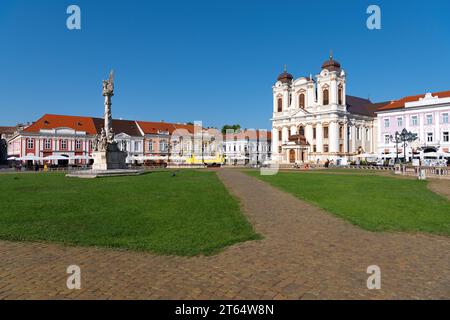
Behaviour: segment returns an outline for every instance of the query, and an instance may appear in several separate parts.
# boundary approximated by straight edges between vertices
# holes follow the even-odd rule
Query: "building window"
[[[278,107],[278,112],[282,112],[283,106],[282,98],[279,98],[277,103]]]
[[[278,153],[281,154],[282,153],[282,149],[281,145],[278,149]]]
[[[122,151],[127,151],[127,141],[122,141]]]
[[[51,149],[51,139],[45,139],[44,142],[44,149],[49,150]]]
[[[442,118],[442,122],[446,124],[449,123],[449,114],[447,113],[443,113]]]
[[[323,149],[324,147],[324,152],[327,153],[329,152],[329,148],[328,144],[324,144]]]
[[[397,126],[400,128],[404,127],[403,126],[403,118],[399,117],[398,119],[397,117]]]
[[[75,146],[76,150],[81,150],[81,147],[82,145],[80,140],[76,140],[75,142]]]
[[[313,130],[313,139],[316,139],[317,133],[316,127],[314,127]]]
[[[153,140],[149,140],[148,144],[148,148],[149,152],[153,152]]]
[[[433,142],[433,133],[429,132],[427,134],[427,142]]]
[[[329,131],[328,127],[323,127],[323,135],[324,139],[328,139],[329,135]]]
[[[299,104],[300,108],[304,109],[305,107],[305,94],[303,93],[302,92],[299,96]]]
[[[344,148],[343,144],[340,144],[339,146],[339,150],[342,154],[344,152]]]
[[[370,141],[369,128],[367,128],[365,129],[366,141]]]
[[[282,141],[282,132],[280,129],[278,132],[278,140],[281,141]]]
[[[389,128],[390,126],[390,122],[389,118],[385,118],[387,119],[384,119],[384,126],[385,128]]]
[[[443,132],[443,142],[449,142],[449,132],[447,131],[445,132]]]
[[[64,139],[62,140],[61,141],[61,150],[67,150],[68,146],[68,140]]]
[[[313,152],[316,153],[317,151],[317,146],[315,145],[313,145]]]
[[[356,130],[356,139],[359,140],[361,139],[361,128],[357,127]]]
[[[389,144],[390,142],[390,135],[386,135],[388,134],[384,135],[384,142],[385,144]]]
[[[305,135],[305,131],[303,126],[300,126],[299,130],[299,134],[303,136]]]
[[[27,139],[27,149],[34,149],[34,139]]]
[[[426,119],[427,125],[432,125],[433,123],[433,119],[432,115],[426,115]]]
[[[343,90],[342,86],[339,86],[338,91],[338,103],[339,105],[343,105]]]
[[[343,139],[344,135],[344,126],[341,125],[339,128],[339,139]]]
[[[166,151],[166,142],[167,141],[163,140],[161,141],[160,142],[160,152],[162,152]]]
[[[328,105],[329,103],[329,91],[328,89],[324,89],[323,92],[323,105]]]
[[[411,117],[412,121],[412,126],[417,126],[418,124],[418,116],[413,116]]]
[[[135,141],[135,152],[139,152],[140,150],[140,142],[139,141]]]

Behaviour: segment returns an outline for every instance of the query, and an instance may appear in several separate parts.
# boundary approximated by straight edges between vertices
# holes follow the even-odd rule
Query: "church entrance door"
[[[291,149],[289,152],[289,162],[291,163],[295,163],[295,150]]]

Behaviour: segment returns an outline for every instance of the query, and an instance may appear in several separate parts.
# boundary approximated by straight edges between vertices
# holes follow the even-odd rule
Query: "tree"
[[[4,162],[6,160],[7,154],[7,145],[6,140],[2,139],[0,139],[0,163]]]
[[[242,127],[238,124],[233,124],[235,125],[224,125],[222,129],[222,134],[226,134],[227,130],[231,130],[230,129],[235,131],[239,131],[241,128]]]

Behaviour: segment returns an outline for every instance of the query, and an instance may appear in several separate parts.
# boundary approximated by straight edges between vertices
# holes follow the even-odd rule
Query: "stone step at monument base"
[[[146,170],[124,169],[117,169],[113,170],[88,170],[78,171],[72,172],[66,175],[66,177],[75,178],[83,178],[88,179],[108,177],[127,176],[136,176],[140,175],[145,174]]]

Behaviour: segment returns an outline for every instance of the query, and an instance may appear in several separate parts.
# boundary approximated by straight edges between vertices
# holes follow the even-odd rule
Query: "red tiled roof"
[[[262,130],[244,130],[246,131],[241,131],[237,133],[233,134],[228,134],[224,135],[224,140],[228,141],[237,140],[244,140],[248,138],[251,139],[256,139],[254,138],[260,139],[263,132]],[[271,140],[271,131],[266,131],[266,135],[265,135],[267,140]]]
[[[406,103],[410,102],[419,101],[420,98],[424,98],[426,94],[419,94],[421,95],[409,96],[405,97],[399,100],[394,101],[381,107],[376,110],[379,111],[383,111],[388,110],[399,109],[404,108]],[[442,91],[444,92],[440,92],[432,93],[433,98],[434,97],[445,98],[450,97],[450,91]]]
[[[97,134],[97,130],[92,117],[70,116],[49,114],[45,114],[45,115],[28,127],[23,130],[23,132],[33,132],[38,133],[40,130],[45,129],[69,128],[73,129],[77,131],[83,131],[91,135]]]
[[[153,122],[141,121],[137,121],[138,124],[141,129],[144,133],[145,134],[156,134],[159,132],[168,132],[171,134],[177,129],[184,129],[188,131],[190,134],[194,133],[194,125],[182,124],[171,123],[161,122]]]
[[[17,127],[1,126],[0,127],[0,134],[13,134],[15,132],[16,128]]]

